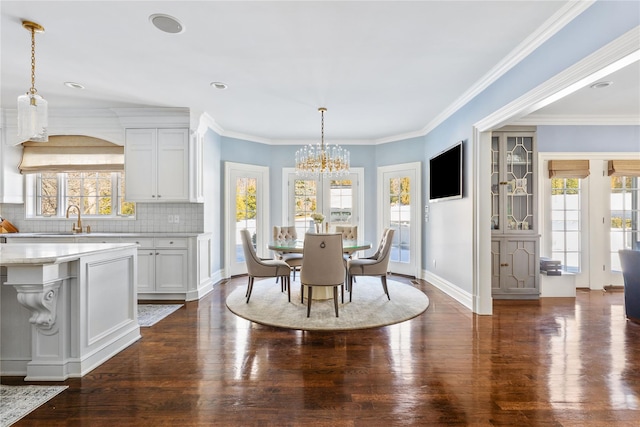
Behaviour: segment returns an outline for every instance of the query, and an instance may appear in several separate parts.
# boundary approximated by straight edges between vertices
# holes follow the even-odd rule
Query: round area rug
[[[345,294],[345,303],[341,304],[341,297],[339,293],[339,318],[335,317],[333,298],[326,300],[312,300],[310,317],[306,318],[307,300],[300,302],[300,282],[291,282],[291,302],[288,302],[287,293],[280,290],[280,284],[271,278],[256,281],[248,305],[245,298],[246,286],[237,287],[227,298],[226,304],[230,311],[241,317],[254,322],[266,325],[299,330],[348,330],[378,327],[402,322],[418,316],[428,308],[429,299],[423,292],[408,284],[387,280],[388,288],[391,300],[385,295],[380,279],[375,277],[357,277],[354,287],[353,302],[348,302],[348,293]]]

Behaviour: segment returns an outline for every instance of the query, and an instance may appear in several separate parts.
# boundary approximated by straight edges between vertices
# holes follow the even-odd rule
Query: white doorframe
[[[246,264],[235,262],[236,247],[240,240],[236,234],[236,206],[235,202],[236,190],[236,178],[242,176],[255,178],[257,186],[256,191],[256,227],[258,231],[256,235],[256,244],[258,257],[267,257],[267,245],[269,241],[271,231],[269,227],[269,167],[229,162],[225,162],[225,228],[226,232],[224,237],[225,245],[225,272],[224,277],[246,273]]]
[[[422,245],[421,239],[422,233],[422,214],[421,187],[422,179],[420,162],[409,163],[378,167],[377,175],[378,189],[378,204],[377,229],[380,234],[384,228],[388,227],[390,222],[388,205],[384,202],[389,201],[387,187],[387,181],[393,177],[406,176],[410,176],[410,213],[411,223],[410,227],[409,250],[410,258],[408,263],[401,263],[389,262],[389,270],[395,273],[404,274],[416,277],[420,277],[420,263],[422,259],[421,253]],[[377,239],[374,243],[375,248],[381,237],[376,235]]]

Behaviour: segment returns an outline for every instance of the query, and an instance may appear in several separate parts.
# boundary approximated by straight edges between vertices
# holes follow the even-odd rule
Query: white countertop
[[[19,233],[14,233],[0,234],[0,237],[11,238],[20,238],[27,237],[31,238],[35,237],[40,238],[58,238],[62,237],[66,238],[81,237],[116,237],[114,238],[123,237],[193,237],[210,233],[187,232],[156,232],[122,233],[107,233],[101,232],[81,233],[59,232],[23,232]]]
[[[67,243],[63,244],[55,243],[14,243],[12,244],[0,244],[0,265],[22,265],[45,264],[54,264],[79,259],[81,256],[112,251],[117,251],[123,248],[137,248],[137,245],[133,243]]]

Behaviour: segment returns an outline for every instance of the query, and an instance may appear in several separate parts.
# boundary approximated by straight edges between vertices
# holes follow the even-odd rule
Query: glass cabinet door
[[[500,229],[500,208],[501,204],[500,197],[500,168],[501,164],[500,159],[500,138],[497,136],[493,136],[491,146],[491,222],[491,229],[496,230]]]
[[[534,183],[533,158],[534,150],[532,136],[507,136],[506,141],[505,177],[504,184],[506,188],[506,221],[504,225],[508,231],[523,230],[532,230],[534,223],[534,206],[533,189]]]

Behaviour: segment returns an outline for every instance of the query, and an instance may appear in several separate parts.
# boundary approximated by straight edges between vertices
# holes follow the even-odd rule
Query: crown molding
[[[375,143],[375,141],[367,139],[325,139],[325,145],[356,146],[360,145],[363,146],[367,146],[371,145]],[[270,141],[274,145],[293,145],[300,146],[315,145],[320,143],[319,139],[315,139],[311,140],[305,139],[294,140],[288,139],[278,139]]]
[[[224,129],[206,112],[202,113],[196,112],[192,110],[190,120],[191,128],[200,134],[204,135],[208,129],[212,130],[219,135],[224,135]]]
[[[613,115],[609,116],[595,115],[547,115],[534,113],[511,122],[511,124],[552,125],[570,125],[577,126],[600,125],[609,125],[622,126],[626,125],[633,126],[640,126],[640,116],[636,115]]]

